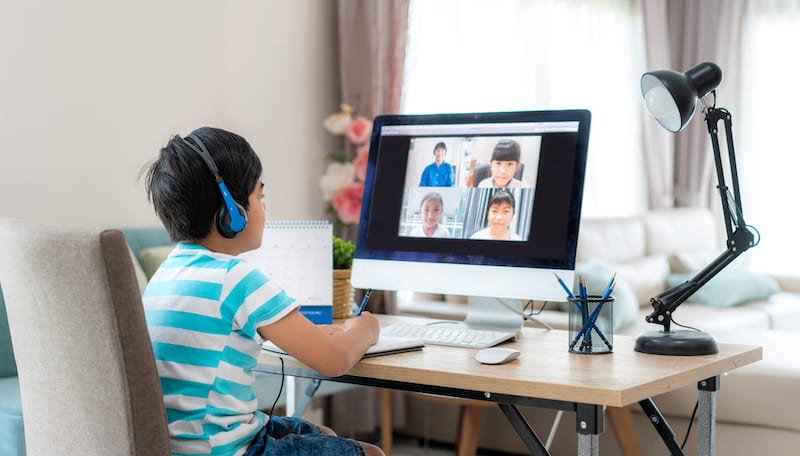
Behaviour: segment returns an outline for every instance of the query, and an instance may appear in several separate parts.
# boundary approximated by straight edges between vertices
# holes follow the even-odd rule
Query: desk
[[[698,445],[700,455],[713,455],[715,434],[715,403],[720,374],[762,359],[762,348],[757,346],[721,344],[719,354],[688,357],[647,355],[633,351],[634,338],[614,335],[614,354],[592,355],[569,353],[567,331],[524,328],[518,340],[505,345],[522,351],[518,360],[501,366],[481,365],[474,358],[475,349],[429,345],[420,351],[368,358],[355,365],[345,376],[334,378],[324,377],[293,359],[286,359],[285,374],[290,375],[401,390],[422,392],[496,402],[533,454],[548,454],[538,437],[517,409],[518,405],[541,407],[575,412],[579,455],[599,455],[599,434],[604,431],[604,406],[624,407],[638,402],[649,416],[657,412],[650,398],[694,383],[698,383]],[[280,374],[280,362],[271,355],[262,352],[257,370]],[[414,317],[379,316],[382,326],[397,321],[426,321]],[[662,427],[659,431],[663,438],[666,430]]]

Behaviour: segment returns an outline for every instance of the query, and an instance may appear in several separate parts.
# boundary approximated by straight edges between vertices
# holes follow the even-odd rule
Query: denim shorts
[[[296,456],[315,455],[338,456],[365,456],[364,450],[357,441],[341,437],[322,434],[317,426],[307,421],[298,418],[273,416],[254,438],[244,456],[280,456],[289,455]]]

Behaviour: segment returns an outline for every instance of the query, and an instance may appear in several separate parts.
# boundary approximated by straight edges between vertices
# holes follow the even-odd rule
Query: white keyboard
[[[510,332],[475,329],[459,323],[439,323],[425,325],[421,324],[396,323],[385,327],[381,328],[381,335],[397,337],[407,337],[421,339],[425,344],[478,348],[487,348],[516,337],[516,332]]]

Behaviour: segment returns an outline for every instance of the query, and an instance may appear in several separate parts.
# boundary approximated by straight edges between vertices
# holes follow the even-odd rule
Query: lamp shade
[[[690,121],[694,113],[697,99],[702,97],[714,90],[719,86],[722,80],[722,73],[720,68],[712,62],[703,62],[683,73],[670,70],[659,70],[646,73],[641,77],[641,90],[647,109],[663,127],[672,132],[678,132]]]

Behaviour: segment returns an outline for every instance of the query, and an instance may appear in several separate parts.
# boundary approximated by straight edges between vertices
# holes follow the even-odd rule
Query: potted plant
[[[333,238],[333,318],[347,318],[352,316],[352,304],[354,295],[354,291],[350,283],[350,275],[355,249],[355,245],[350,241],[345,240],[335,235]]]
[[[333,268],[336,270],[351,270],[355,249],[355,245],[350,241],[346,241],[339,237],[334,235],[333,240]]]

